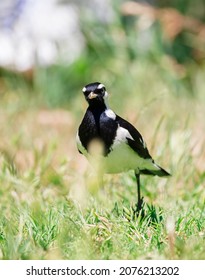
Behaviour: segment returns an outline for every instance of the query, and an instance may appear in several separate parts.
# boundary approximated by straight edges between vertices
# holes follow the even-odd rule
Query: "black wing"
[[[120,126],[128,130],[133,139],[127,138],[128,143],[131,148],[141,157],[145,159],[151,158],[151,157],[144,141],[141,135],[135,127],[127,121],[117,115],[116,120]]]

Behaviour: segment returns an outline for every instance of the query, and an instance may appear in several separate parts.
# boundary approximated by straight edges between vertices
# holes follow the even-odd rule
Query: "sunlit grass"
[[[147,69],[154,70],[155,65],[139,65],[129,69],[129,78],[108,81],[108,89],[111,93],[110,104],[115,111],[133,123],[144,136],[151,153],[157,162],[173,174],[169,179],[142,176],[142,192],[145,202],[143,219],[136,215],[135,208],[137,197],[135,178],[132,172],[116,175],[104,175],[104,187],[94,192],[90,192],[89,184],[95,184],[94,175],[86,160],[78,153],[75,143],[75,133],[87,106],[79,88],[74,97],[67,106],[68,110],[59,108],[49,109],[33,97],[29,103],[28,93],[22,92],[17,96],[15,90],[4,95],[0,107],[1,111],[0,130],[1,139],[0,148],[0,258],[5,259],[168,259],[204,259],[205,216],[204,163],[205,152],[204,139],[204,103],[201,71],[196,74],[197,97],[172,93],[173,87],[169,84],[154,71],[148,73]],[[106,84],[107,76],[100,76],[100,81]],[[134,81],[137,74],[138,80]]]

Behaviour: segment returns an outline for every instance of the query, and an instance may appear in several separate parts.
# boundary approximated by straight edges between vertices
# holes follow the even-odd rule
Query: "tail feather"
[[[171,176],[171,174],[169,173],[164,169],[158,165],[154,162],[153,163],[153,167],[155,168],[144,169],[140,170],[141,175],[142,174],[149,175],[156,175],[162,177]]]

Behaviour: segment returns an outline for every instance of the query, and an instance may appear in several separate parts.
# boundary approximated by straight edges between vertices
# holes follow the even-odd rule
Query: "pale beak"
[[[97,97],[97,94],[93,92],[90,92],[89,96],[88,94],[88,99],[93,99]]]

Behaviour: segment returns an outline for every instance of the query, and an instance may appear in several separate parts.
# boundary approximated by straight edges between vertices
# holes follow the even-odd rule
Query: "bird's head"
[[[82,90],[84,94],[86,101],[90,104],[106,104],[106,100],[108,96],[108,94],[105,87],[102,83],[96,82],[88,84],[82,89]]]

